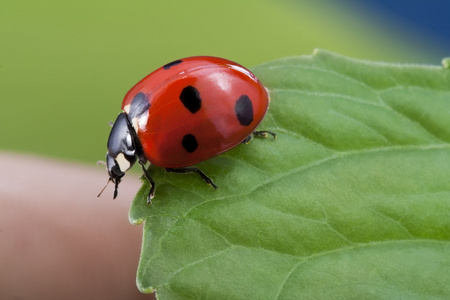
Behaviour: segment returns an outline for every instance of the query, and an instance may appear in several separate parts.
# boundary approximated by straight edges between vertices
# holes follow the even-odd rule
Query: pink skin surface
[[[133,226],[128,221],[128,213],[131,202],[140,185],[139,176],[132,174],[127,174],[120,186],[120,192],[117,200],[112,200],[113,185],[108,186],[100,198],[96,196],[109,178],[104,167],[96,167],[95,162],[90,166],[79,163],[69,163],[46,158],[0,151],[0,299],[154,299],[154,295],[144,295],[139,292],[135,283],[141,244],[142,226]]]

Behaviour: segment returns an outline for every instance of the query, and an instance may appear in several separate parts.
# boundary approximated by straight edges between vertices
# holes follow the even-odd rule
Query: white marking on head
[[[115,159],[117,163],[118,164],[121,171],[124,172],[128,170],[131,166],[130,162],[126,159],[123,153],[119,153],[117,157]]]
[[[125,113],[126,112],[128,115],[130,111],[130,108],[131,104],[126,105],[123,109]]]
[[[136,117],[132,119],[131,122],[132,125],[136,133],[138,132],[139,126],[138,128],[138,123],[139,121],[137,117]]]
[[[145,131],[148,120],[149,115],[149,111],[146,111],[140,115],[139,116],[132,119],[131,122],[132,125],[135,130],[136,134],[139,131]]]
[[[149,112],[147,109],[139,118],[139,128],[141,131],[145,131],[149,116]]]

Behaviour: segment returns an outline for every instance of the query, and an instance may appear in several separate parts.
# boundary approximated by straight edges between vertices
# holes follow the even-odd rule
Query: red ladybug
[[[167,172],[184,173],[197,172],[205,182],[217,188],[211,179],[196,167],[189,167],[226,151],[241,143],[250,141],[254,135],[263,136],[270,134],[275,137],[275,133],[267,131],[254,131],[266,114],[269,103],[269,93],[252,72],[240,65],[231,61],[215,57],[199,56],[180,59],[167,64],[156,70],[141,80],[126,94],[122,104],[122,110],[114,124],[108,139],[106,161],[110,181],[115,183],[114,199],[116,197],[121,179],[137,160],[142,167],[144,173],[151,185],[148,200],[149,204],[155,193],[155,183],[145,167],[146,162],[165,168]]]

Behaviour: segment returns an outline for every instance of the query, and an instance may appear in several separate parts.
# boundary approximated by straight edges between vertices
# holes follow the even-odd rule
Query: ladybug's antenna
[[[109,178],[106,184],[97,196],[98,197],[102,196],[101,195],[108,185],[112,180],[113,179]],[[115,199],[117,195],[117,187],[116,190],[114,194],[115,195],[114,198]]]

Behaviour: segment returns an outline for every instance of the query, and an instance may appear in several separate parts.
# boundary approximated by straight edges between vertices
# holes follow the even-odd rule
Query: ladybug
[[[116,184],[113,197],[117,197],[119,184],[126,171],[138,161],[151,186],[147,201],[150,204],[155,192],[155,183],[145,166],[147,162],[165,168],[166,172],[179,173],[198,173],[202,179],[213,187],[217,188],[214,182],[198,168],[193,165],[218,155],[242,143],[247,143],[255,136],[265,137],[269,134],[275,138],[276,134],[269,131],[255,131],[268,110],[269,102],[269,95],[267,90],[251,71],[236,63],[223,58],[204,56],[196,56],[173,61],[161,67],[145,77],[129,90],[122,103],[122,112],[118,116],[111,130],[107,144],[106,164],[109,175],[109,182]]]

